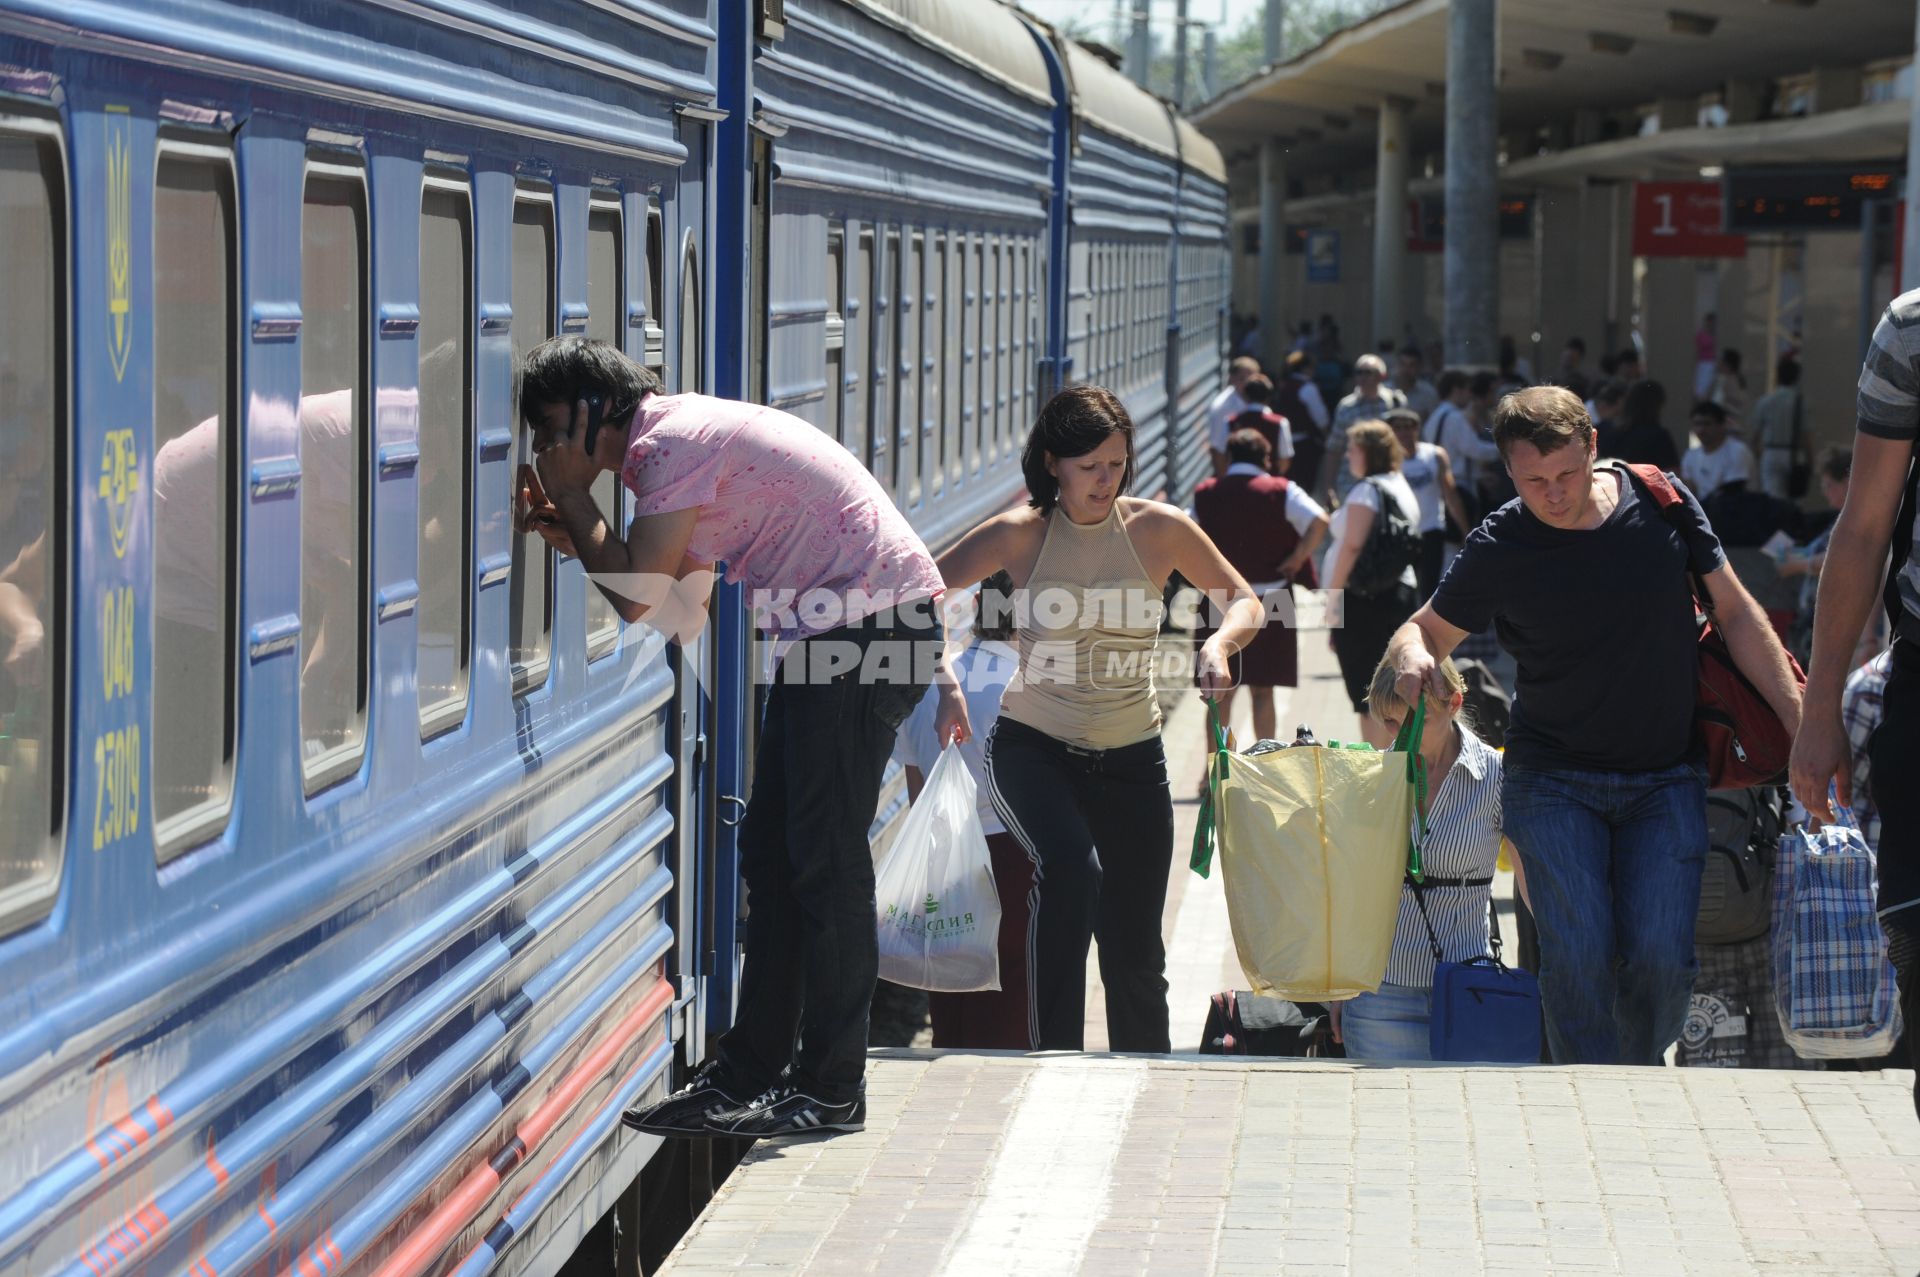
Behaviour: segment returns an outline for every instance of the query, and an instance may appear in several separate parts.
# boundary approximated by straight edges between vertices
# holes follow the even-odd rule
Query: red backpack
[[[1696,734],[1705,746],[1709,771],[1708,787],[1713,790],[1741,789],[1779,783],[1785,778],[1793,739],[1763,696],[1740,671],[1724,638],[1714,624],[1714,605],[1705,579],[1690,571],[1690,586],[1700,618],[1694,719]],[[1646,464],[1626,465],[1677,529],[1682,498],[1659,467]],[[1786,657],[1796,680],[1803,689],[1806,675],[1789,652]]]

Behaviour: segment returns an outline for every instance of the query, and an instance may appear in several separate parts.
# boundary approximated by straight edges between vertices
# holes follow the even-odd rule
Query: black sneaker
[[[655,1135],[685,1137],[707,1137],[714,1134],[708,1119],[740,1109],[748,1102],[748,1097],[730,1087],[718,1061],[711,1061],[699,1068],[686,1085],[666,1097],[651,1104],[628,1109],[622,1115],[622,1123],[630,1129]]]
[[[843,1104],[829,1103],[790,1086],[777,1086],[744,1106],[710,1117],[706,1129],[710,1135],[758,1139],[786,1137],[838,1132],[856,1132],[864,1129],[866,1106],[864,1096]]]

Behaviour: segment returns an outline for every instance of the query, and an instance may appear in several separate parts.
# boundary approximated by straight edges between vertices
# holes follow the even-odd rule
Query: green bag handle
[[[1419,831],[1417,836],[1410,831],[1407,858],[1407,877],[1417,884],[1425,881],[1421,858],[1421,846],[1427,831],[1426,814],[1427,780],[1425,763],[1419,747],[1423,737],[1425,692],[1424,687],[1411,713],[1407,716],[1391,748],[1409,753],[1408,778],[1415,791],[1415,809]]]
[[[1210,697],[1206,697],[1208,724],[1215,745],[1208,760],[1206,785],[1202,793],[1190,858],[1190,869],[1204,879],[1209,877],[1216,841],[1215,818],[1217,786],[1225,778],[1229,753],[1225,730],[1219,719],[1216,702]]]
[[[1217,842],[1216,821],[1217,789],[1227,774],[1228,761],[1231,755],[1214,699],[1206,698],[1209,732],[1215,744],[1208,761],[1207,782],[1201,797],[1190,855],[1190,869],[1204,879],[1209,877]],[[1424,692],[1392,745],[1393,750],[1409,753],[1408,780],[1414,786],[1420,833],[1417,839],[1410,831],[1406,871],[1413,882],[1424,880],[1420,849],[1426,833],[1425,805],[1427,781],[1424,759],[1419,751],[1419,742],[1424,734]]]

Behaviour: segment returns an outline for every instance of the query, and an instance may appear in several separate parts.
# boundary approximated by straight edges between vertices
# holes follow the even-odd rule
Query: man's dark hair
[[[1498,377],[1494,372],[1483,370],[1473,374],[1469,381],[1470,394],[1476,399],[1484,399],[1490,396],[1498,385]]]
[[[1126,467],[1116,496],[1127,493],[1138,469],[1134,449],[1134,425],[1123,403],[1105,387],[1082,384],[1058,392],[1042,408],[1028,436],[1022,454],[1022,469],[1029,495],[1028,505],[1043,513],[1050,513],[1058,503],[1059,483],[1047,468],[1047,456],[1060,460],[1091,454],[1116,432],[1123,436],[1126,448]]]
[[[977,640],[1011,642],[1017,630],[1014,599],[1015,589],[1010,573],[1003,569],[989,576],[980,584],[974,628]]]
[[[1565,349],[1574,351],[1583,357],[1587,354],[1587,349],[1583,339],[1577,335],[1568,337],[1565,343]]]
[[[1776,365],[1776,381],[1780,386],[1787,387],[1797,385],[1801,376],[1801,364],[1791,355],[1782,355]]]
[[[1617,354],[1609,352],[1601,356],[1598,363],[1599,370],[1602,376],[1610,378],[1614,376],[1618,370],[1619,362]]]
[[[1391,427],[1397,428],[1405,426],[1418,432],[1423,424],[1420,415],[1415,409],[1401,407],[1392,409],[1382,415],[1382,419]]]
[[[1704,418],[1716,424],[1725,424],[1728,417],[1727,409],[1718,402],[1710,400],[1701,400],[1694,403],[1690,413],[1691,418]]]
[[[1642,364],[1642,358],[1637,348],[1630,346],[1620,351],[1616,358],[1616,368],[1627,363],[1638,365]]]
[[[1593,400],[1596,405],[1605,404],[1618,404],[1624,399],[1627,392],[1627,384],[1616,378],[1608,378],[1600,383],[1593,392]]]
[[[1249,404],[1263,405],[1269,403],[1275,390],[1273,383],[1263,374],[1255,373],[1245,382],[1240,391],[1240,397]]]
[[[1853,458],[1852,448],[1841,445],[1832,445],[1822,450],[1817,462],[1817,470],[1822,477],[1844,485],[1849,482]]]
[[[1721,355],[1721,361],[1729,370],[1737,374],[1742,371],[1742,354],[1737,348],[1724,348]]]
[[[1252,429],[1241,429],[1233,432],[1227,441],[1226,454],[1230,463],[1254,463],[1264,469],[1268,463],[1271,452],[1270,444],[1260,431]]]
[[[1436,392],[1442,398],[1448,398],[1459,389],[1470,385],[1470,380],[1467,374],[1459,369],[1447,369],[1441,373],[1436,383]]]
[[[1493,438],[1504,459],[1515,443],[1526,441],[1544,455],[1574,443],[1584,452],[1590,447],[1593,436],[1593,425],[1579,397],[1563,387],[1538,385],[1505,395],[1493,411]]]
[[[663,390],[658,376],[605,341],[564,334],[544,341],[529,351],[518,371],[518,405],[522,422],[531,429],[537,422],[539,411],[556,404],[570,405],[592,394],[604,399],[603,421],[618,423],[632,414],[644,396]]]
[[[1624,426],[1660,426],[1660,416],[1665,404],[1666,396],[1663,386],[1658,382],[1651,379],[1641,379],[1629,385],[1623,400],[1621,414]]]

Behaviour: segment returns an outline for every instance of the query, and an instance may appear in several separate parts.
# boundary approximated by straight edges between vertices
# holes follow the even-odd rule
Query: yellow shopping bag
[[[1211,703],[1208,710],[1216,741],[1190,867],[1205,877],[1218,841],[1232,931],[1240,961],[1256,992],[1298,1001],[1334,1001],[1377,990],[1385,971],[1397,920],[1402,883],[1409,874],[1419,876],[1418,841],[1411,835],[1416,781],[1423,779],[1417,747],[1424,706],[1416,707],[1392,752],[1367,748],[1295,747],[1250,757],[1228,751]]]

